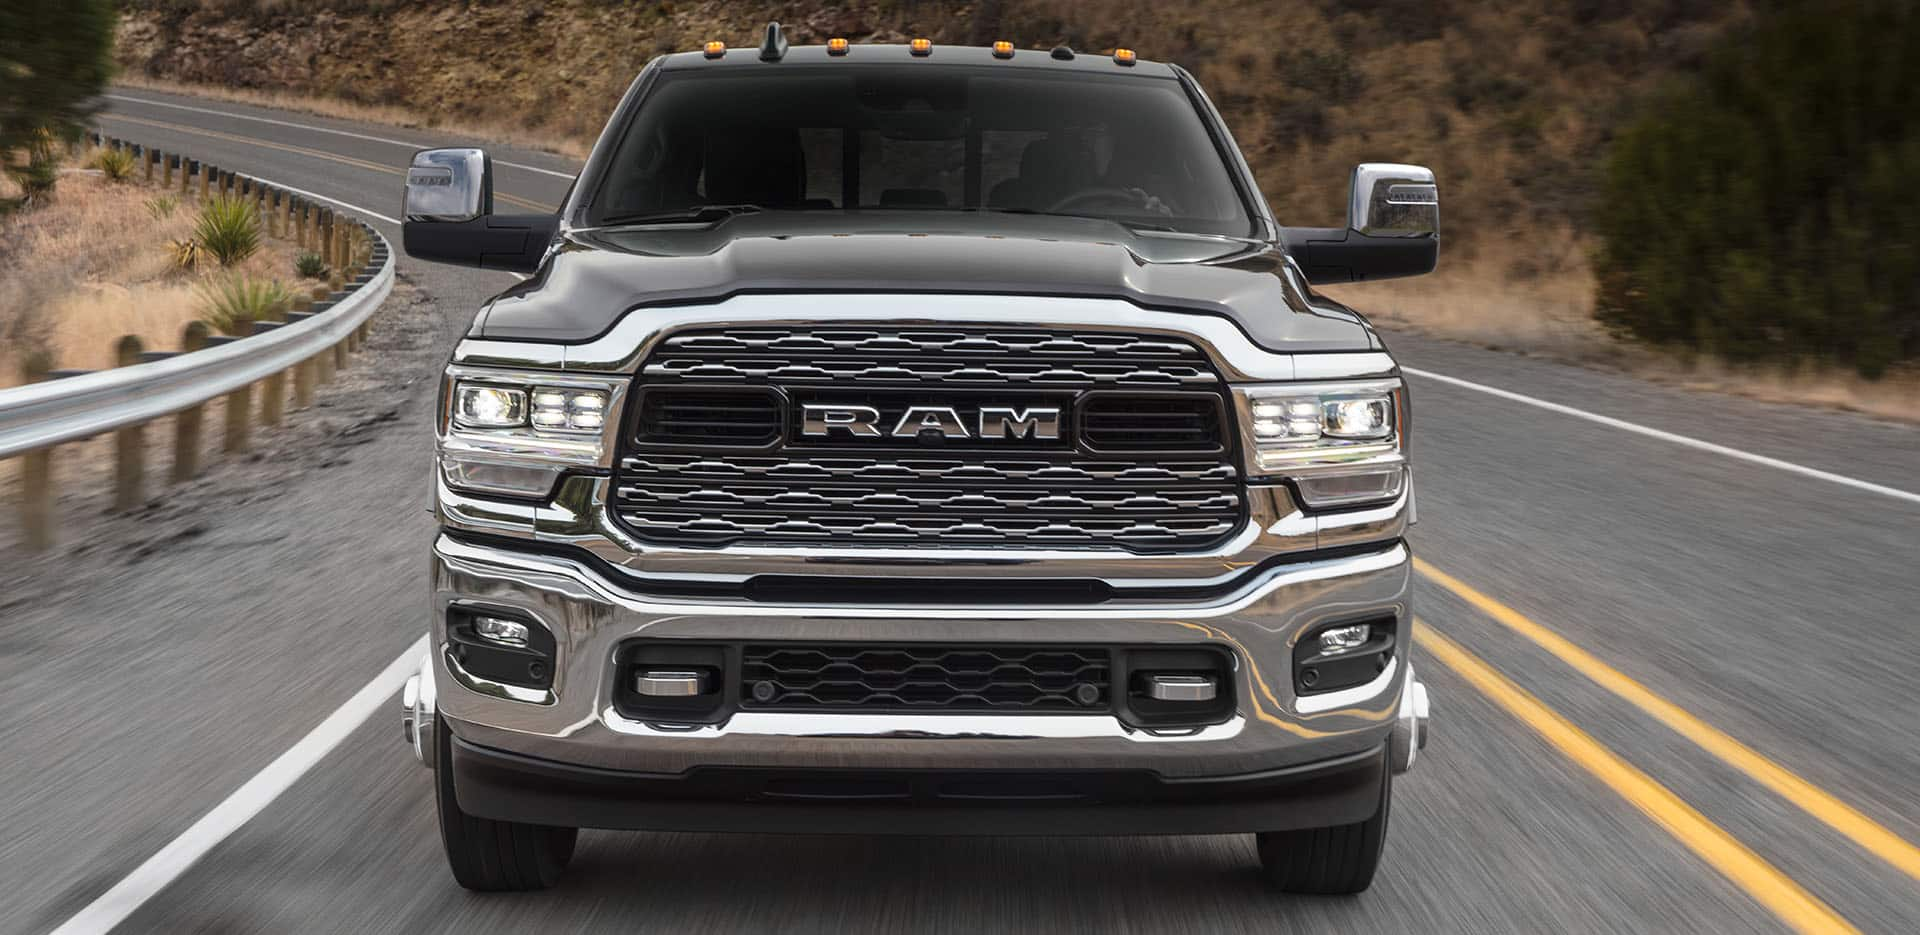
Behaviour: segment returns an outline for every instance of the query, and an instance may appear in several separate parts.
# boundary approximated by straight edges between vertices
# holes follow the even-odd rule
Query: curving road
[[[310,413],[134,516],[100,518],[101,498],[70,494],[67,545],[44,558],[0,546],[0,907],[0,932],[124,918],[120,931],[676,931],[1587,932],[1920,930],[1920,732],[1913,687],[1920,647],[1920,430],[1836,413],[1693,394],[1575,368],[1407,336],[1390,336],[1418,396],[1421,670],[1435,696],[1437,739],[1398,786],[1386,864],[1372,891],[1358,899],[1286,898],[1260,888],[1248,838],[980,839],[739,836],[586,832],[571,875],[549,894],[481,897],[457,889],[442,866],[428,778],[400,745],[392,701],[397,661],[425,630],[429,419],[436,370],[482,299],[511,280],[400,259],[402,282],[370,348]],[[394,217],[409,148],[455,142],[436,132],[388,128],[132,90],[110,95],[104,130]],[[571,180],[565,158],[495,147],[499,191],[520,203],[556,204]],[[1734,450],[1688,446],[1665,432]]]

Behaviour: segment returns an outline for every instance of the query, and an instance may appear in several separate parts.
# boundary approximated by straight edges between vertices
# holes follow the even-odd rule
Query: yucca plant
[[[100,170],[109,181],[120,182],[131,178],[137,166],[136,158],[129,149],[111,147],[100,150],[95,156],[92,162],[92,167]]]
[[[179,202],[178,197],[172,194],[164,194],[147,200],[145,204],[146,210],[156,220],[163,220],[171,216],[178,206]]]
[[[328,267],[323,257],[318,253],[311,251],[303,251],[296,256],[295,263],[295,269],[298,275],[307,279],[322,279],[328,274]]]
[[[198,268],[205,261],[205,252],[195,240],[170,240],[167,246],[174,268],[190,271]]]
[[[292,302],[292,293],[278,280],[251,277],[243,273],[235,273],[207,282],[199,290],[202,301],[201,318],[222,333],[238,336],[250,335],[254,321],[282,319]]]
[[[203,208],[196,226],[194,238],[203,249],[224,265],[229,266],[247,259],[259,250],[261,237],[259,217],[251,203],[237,198],[222,196],[211,199]]]

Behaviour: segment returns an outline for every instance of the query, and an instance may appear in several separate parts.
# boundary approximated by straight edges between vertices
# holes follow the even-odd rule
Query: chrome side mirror
[[[406,176],[403,218],[410,222],[465,223],[492,213],[492,184],[490,159],[484,150],[476,148],[449,148],[418,151],[414,156]]]
[[[1349,214],[1349,229],[1369,237],[1420,238],[1437,238],[1439,230],[1439,202],[1434,173],[1426,167],[1400,164],[1362,163],[1354,168],[1351,179]]]
[[[1439,205],[1434,173],[1424,166],[1362,162],[1352,170],[1347,225],[1343,228],[1283,227],[1280,233],[1289,253],[1311,285],[1359,282],[1426,274],[1436,269],[1439,246]]]

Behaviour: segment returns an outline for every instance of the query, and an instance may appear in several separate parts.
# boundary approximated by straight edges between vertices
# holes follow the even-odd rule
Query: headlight
[[[489,429],[518,427],[527,424],[527,392],[523,389],[509,388],[462,382],[456,386],[456,399],[454,409],[454,420],[460,427]]]
[[[1407,419],[1404,385],[1397,379],[1344,383],[1276,384],[1235,387],[1250,475],[1283,477],[1293,480],[1309,507],[1333,507],[1388,500],[1398,497],[1405,486],[1407,461],[1405,446]]]
[[[498,370],[458,365],[448,368],[443,389],[443,408],[439,426],[439,465],[446,483],[459,489],[524,497],[548,495],[559,475],[568,470],[609,468],[612,449],[604,434],[625,388],[622,380],[554,373]]]

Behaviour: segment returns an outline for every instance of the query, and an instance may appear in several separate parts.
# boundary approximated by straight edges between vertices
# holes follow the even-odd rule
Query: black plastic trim
[[[474,745],[459,737],[459,724],[449,721],[454,730],[448,764],[460,808],[482,818],[562,827],[701,832],[997,835],[1219,834],[1302,829],[1357,823],[1376,814],[1388,775],[1386,745],[1288,768],[1223,776],[1169,778],[1145,769],[1025,770],[928,770],[701,767],[678,773],[644,773],[567,764]]]

